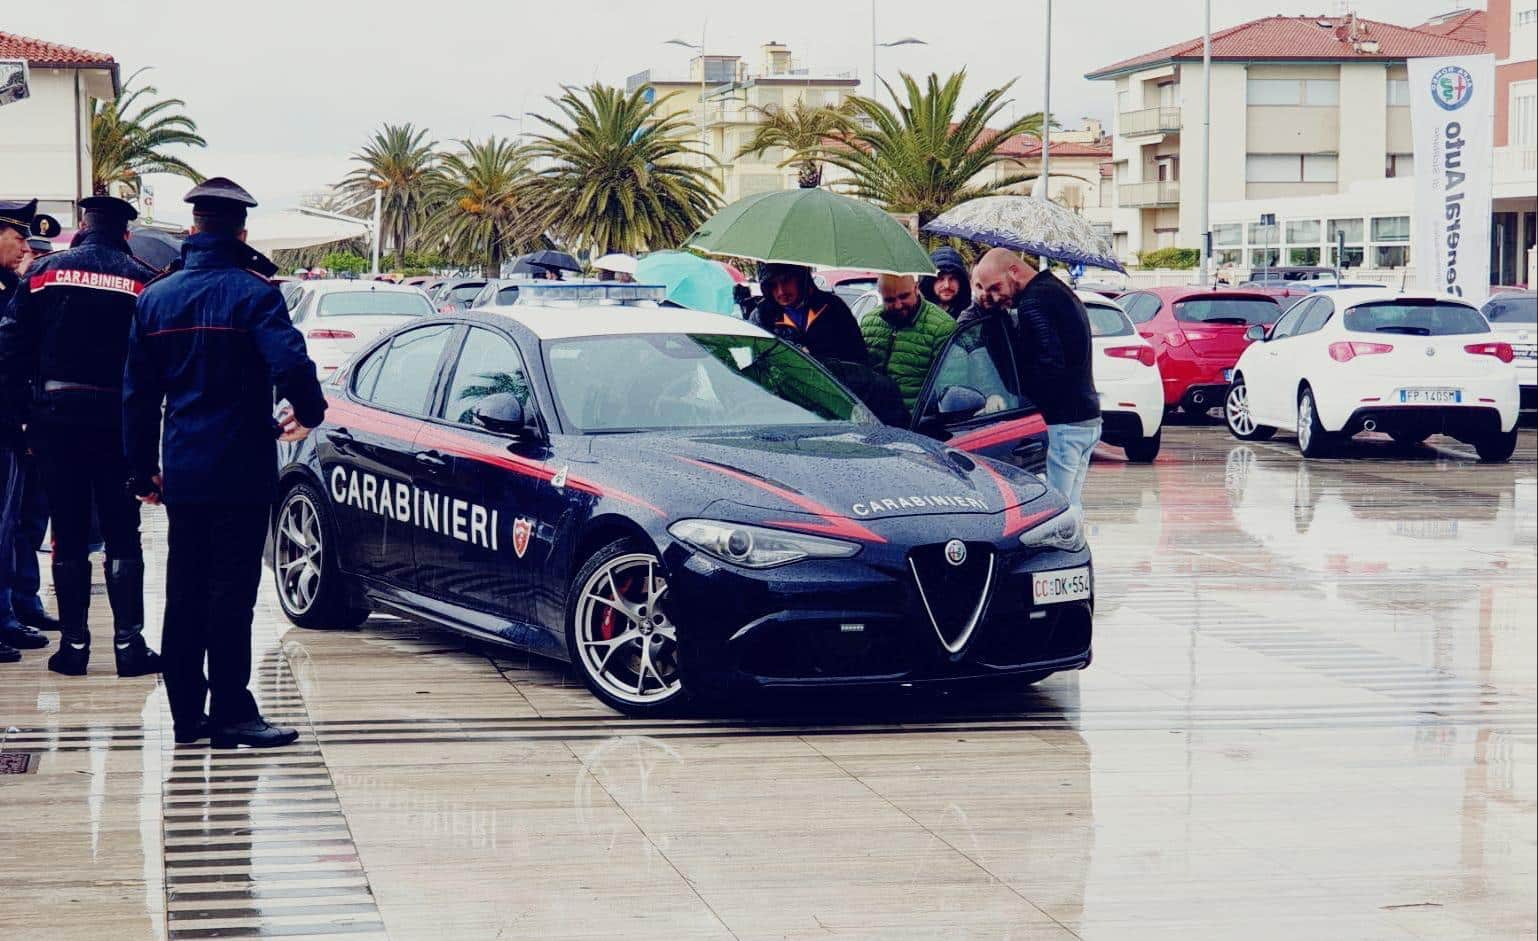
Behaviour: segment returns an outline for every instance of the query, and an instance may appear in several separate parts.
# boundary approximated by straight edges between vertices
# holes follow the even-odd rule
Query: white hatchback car
[[[411,318],[434,316],[435,310],[425,294],[415,286],[397,285],[388,282],[338,279],[300,282],[297,294],[289,299],[291,320],[304,336],[308,355],[316,363],[319,376],[323,381],[371,340]]]
[[[1279,429],[1297,432],[1299,448],[1306,457],[1323,456],[1338,442],[1362,431],[1384,431],[1403,445],[1417,444],[1436,432],[1473,444],[1482,461],[1505,462],[1515,450],[1519,395],[1511,345],[1498,337],[1476,307],[1457,298],[1374,289],[1352,289],[1315,295],[1291,307],[1271,329],[1252,327],[1248,336],[1253,341],[1238,360],[1224,406],[1230,433],[1243,440],[1263,440]]]
[[[1524,412],[1538,409],[1538,296],[1533,290],[1494,295],[1480,308],[1498,337],[1511,343],[1517,369],[1521,398],[1521,407]]]
[[[1077,292],[1089,315],[1094,353],[1093,368],[1094,382],[1099,396],[1103,422],[1102,438],[1105,443],[1123,448],[1129,461],[1140,463],[1152,462],[1160,450],[1162,421],[1165,414],[1163,385],[1153,346],[1139,334],[1118,304],[1097,293],[1081,290]]]

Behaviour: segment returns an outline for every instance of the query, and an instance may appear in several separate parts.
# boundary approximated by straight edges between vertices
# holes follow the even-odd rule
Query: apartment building
[[[1409,265],[1413,166],[1407,58],[1483,53],[1481,41],[1348,16],[1269,16],[1216,32],[1212,35],[1210,217],[1216,265],[1248,268],[1271,264],[1335,264],[1336,232],[1345,233],[1344,266],[1393,270]],[[1200,36],[1092,71],[1087,77],[1112,83],[1115,97],[1111,160],[1116,198],[1111,230],[1118,255],[1128,261],[1153,248],[1200,246],[1199,200],[1182,191],[1182,181],[1202,179],[1202,40]],[[1275,214],[1276,225],[1260,225],[1262,214]]]
[[[1491,247],[1491,276],[1494,283],[1531,285],[1534,281],[1535,230],[1538,226],[1538,0],[1490,0],[1487,19],[1487,47],[1496,59],[1497,92],[1494,137],[1493,213]]]
[[[837,107],[858,90],[860,80],[854,72],[817,72],[797,62],[788,46],[772,41],[762,45],[756,69],[736,55],[698,55],[691,60],[688,75],[669,76],[648,70],[627,77],[626,90],[649,86],[657,98],[665,102],[665,114],[683,114],[697,129],[703,125],[707,151],[722,163],[718,171],[723,197],[728,202],[756,193],[797,187],[796,168],[778,166],[787,154],[777,147],[759,156],[737,157],[740,150],[750,141],[765,109],[793,107],[799,101],[811,106]]]

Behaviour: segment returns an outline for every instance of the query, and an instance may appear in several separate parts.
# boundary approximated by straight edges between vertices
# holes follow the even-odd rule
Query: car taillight
[[[1118,358],[1135,359],[1147,366],[1155,365],[1156,357],[1152,348],[1148,346],[1123,346],[1121,347],[1110,347],[1105,350],[1106,355]]]
[[[1355,341],[1342,341],[1329,344],[1328,350],[1329,354],[1333,361],[1343,363],[1348,362],[1359,356],[1391,353],[1394,347],[1390,344]]]
[[[1165,338],[1166,344],[1172,348],[1178,348],[1186,343],[1186,336],[1179,330],[1174,330],[1167,334]]]
[[[1484,342],[1464,346],[1465,352],[1476,355],[1485,355],[1492,356],[1504,363],[1511,363],[1514,359],[1514,352],[1512,347],[1509,343],[1501,342]]]
[[[438,312],[451,314],[456,312],[456,307],[452,304],[445,304],[438,307]]]
[[[334,329],[315,329],[309,331],[306,335],[308,339],[325,340],[356,339],[356,335],[350,331]]]

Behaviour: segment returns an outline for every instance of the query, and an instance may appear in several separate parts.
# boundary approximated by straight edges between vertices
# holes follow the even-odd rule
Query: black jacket
[[[132,475],[139,486],[161,470],[161,420],[164,401],[163,494],[166,503],[267,503],[275,496],[277,461],[273,395],[289,401],[299,422],[313,429],[324,420],[325,401],[301,334],[292,326],[280,291],[259,272],[272,270],[268,261],[238,240],[196,234],[184,242],[182,267],[148,285],[138,301],[123,388],[124,445]]]
[[[751,321],[762,328],[806,349],[819,361],[837,360],[860,364],[867,363],[866,347],[859,326],[848,307],[839,297],[829,292],[814,289],[809,292],[805,306],[805,325],[769,296],[764,297],[754,310]]]
[[[1018,326],[1018,353],[1023,393],[1038,406],[1046,423],[1052,425],[1086,421],[1101,416],[1092,372],[1093,350],[1087,311],[1069,286],[1049,272],[1039,272],[1015,297]]]
[[[24,411],[30,405],[29,421],[117,429],[121,420],[121,386],[135,301],[155,273],[132,256],[125,240],[112,234],[83,230],[72,248],[40,258],[26,271],[0,327],[0,375],[5,377],[8,396]]]
[[[14,384],[12,378],[0,371],[0,447],[15,447],[21,443],[20,428],[24,421],[24,414],[16,395],[6,392]],[[3,321],[9,317],[10,304],[15,295],[19,280],[11,270],[0,267],[0,329],[3,329]]]

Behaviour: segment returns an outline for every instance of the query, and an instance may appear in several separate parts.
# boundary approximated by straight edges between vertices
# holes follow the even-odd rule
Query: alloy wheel
[[[616,699],[633,704],[655,704],[674,697],[682,690],[676,629],[666,611],[667,582],[658,571],[656,558],[646,553],[629,553],[613,558],[594,571],[583,586],[575,611],[577,655],[590,678]]]
[[[1300,449],[1307,452],[1312,441],[1313,433],[1314,410],[1311,395],[1306,393],[1300,398],[1298,416],[1298,425],[1297,432]]]
[[[1229,391],[1225,405],[1226,414],[1230,428],[1240,437],[1252,435],[1255,431],[1256,425],[1248,403],[1246,387],[1242,382],[1233,386]]]
[[[302,615],[314,605],[320,589],[323,546],[318,512],[307,496],[296,492],[284,504],[278,522],[275,544],[276,566],[279,590],[286,608],[293,614]]]

